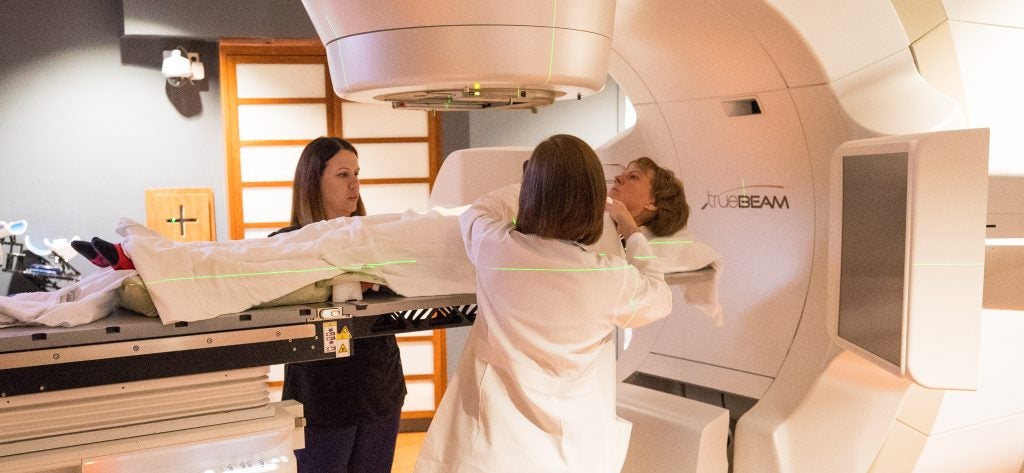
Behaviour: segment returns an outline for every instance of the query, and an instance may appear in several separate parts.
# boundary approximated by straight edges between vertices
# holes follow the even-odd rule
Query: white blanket
[[[385,284],[402,296],[423,296],[474,292],[474,269],[465,256],[458,227],[457,212],[430,211],[424,214],[408,211],[404,213],[354,218],[341,218],[312,224],[295,231],[268,238],[235,241],[182,244],[162,237],[129,237],[124,243],[125,252],[131,257],[144,282],[164,323],[200,320],[228,313],[239,312],[295,291],[307,285],[345,273],[356,273],[364,280]]]
[[[709,277],[688,281],[682,289],[684,301],[695,306],[715,321],[717,327],[724,324],[724,314],[718,299],[719,289],[722,274],[721,255],[704,243],[692,237],[686,228],[669,237],[654,237],[644,228],[644,233],[647,237],[664,273],[686,272],[695,271],[709,267],[714,270]]]
[[[475,273],[464,252],[457,217],[465,209],[439,209],[425,213],[411,212],[354,218],[342,218],[311,224],[298,230],[268,238],[222,242],[180,243],[159,236],[132,220],[123,220],[117,231],[125,237],[124,250],[133,260],[164,323],[201,320],[242,311],[297,290],[312,283],[347,273],[363,280],[385,284],[402,296],[442,295],[475,292]],[[122,280],[135,272],[105,270],[94,272],[66,289],[50,293],[30,293],[0,298],[0,326],[29,323],[56,326],[75,326],[107,316],[116,302],[116,290]],[[668,238],[652,239],[663,272],[691,271],[703,268],[720,257],[708,247],[682,233]],[[706,312],[720,321],[716,278],[683,291],[688,302],[697,304]],[[622,251],[617,238],[596,244],[599,250]]]
[[[89,275],[76,283],[52,292],[34,292],[0,297],[0,328],[19,325],[44,325],[54,327],[70,327],[89,323],[107,316],[112,310],[117,302],[117,289],[124,279],[134,275],[136,271],[128,270],[115,271],[109,268],[104,268]]]

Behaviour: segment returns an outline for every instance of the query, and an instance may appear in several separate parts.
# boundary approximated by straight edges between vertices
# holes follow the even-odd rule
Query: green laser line
[[[396,260],[379,263],[372,263],[341,266],[333,266],[304,269],[271,271],[214,275],[207,275],[167,278],[155,281],[144,283],[147,285],[151,285],[169,282],[193,280],[234,278],[256,276],[268,276],[286,274],[305,273],[323,271],[335,271],[339,270],[350,271],[355,271],[366,268],[373,268],[397,264],[404,264],[415,263],[417,260]]]
[[[931,267],[938,266],[982,266],[982,263],[913,263],[913,266]]]
[[[417,260],[397,260],[393,261],[387,261],[380,263],[369,263],[362,266],[369,267],[377,267],[396,264],[405,264],[416,263]]]
[[[566,268],[562,269],[556,268],[525,268],[503,267],[487,268],[492,270],[505,271],[537,272],[592,272],[603,271],[620,270],[632,268],[631,264],[625,266],[602,268]]]
[[[554,58],[555,44],[555,39],[557,11],[557,0],[554,0],[553,3],[552,19],[551,36],[551,41],[549,57],[549,66],[547,78],[545,84],[549,83],[552,75]]]
[[[320,271],[331,271],[339,269],[335,267],[324,267],[318,268],[295,270],[286,270],[246,273],[227,274],[219,275],[205,275],[181,277],[167,278],[155,281],[146,282],[146,285],[153,285],[168,282],[209,279],[234,278],[252,276],[260,276],[284,274],[295,273],[304,273]]]
[[[656,259],[659,257],[655,256],[635,256],[632,258],[637,259]]]
[[[639,277],[640,273],[633,265],[625,265],[625,266],[602,268],[574,268],[564,269],[542,268],[516,268],[502,267],[489,269],[502,271],[543,272],[591,272],[628,269],[633,271],[634,281],[634,289],[629,302],[632,312],[622,326],[627,327],[636,317],[639,308],[636,302],[636,298],[640,287]],[[639,258],[655,258],[653,257],[636,257]]]
[[[349,82],[347,78],[347,73],[345,69],[343,54],[341,48],[337,48],[339,61],[336,62],[340,65],[344,82],[346,87],[349,87]],[[333,33],[335,37],[339,37],[338,30],[335,24],[331,21],[331,17],[327,15],[326,20]]]
[[[691,240],[657,240],[655,241],[650,241],[649,244],[654,245],[659,245],[680,244],[689,244],[694,242]]]

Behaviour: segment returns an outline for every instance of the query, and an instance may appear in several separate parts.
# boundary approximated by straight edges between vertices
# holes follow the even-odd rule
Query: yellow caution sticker
[[[340,338],[343,339],[351,339],[352,337],[350,332],[347,326],[343,326],[340,333]]]
[[[351,339],[343,337],[338,341],[338,349],[336,353],[336,357],[347,357],[351,356]]]

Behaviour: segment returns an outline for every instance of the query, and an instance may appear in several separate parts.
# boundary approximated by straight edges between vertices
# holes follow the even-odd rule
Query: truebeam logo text
[[[784,189],[779,185],[756,185],[752,186],[743,186],[727,190],[717,194],[707,193],[707,200],[700,209],[713,208],[774,209],[789,209],[788,196],[784,195],[763,193],[763,189]]]

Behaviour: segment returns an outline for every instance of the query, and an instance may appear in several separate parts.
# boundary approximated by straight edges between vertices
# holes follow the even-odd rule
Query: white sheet
[[[722,270],[721,255],[707,245],[691,236],[689,230],[685,228],[673,235],[665,237],[653,237],[645,227],[643,232],[648,238],[652,248],[660,263],[662,270],[666,273],[694,271],[709,267],[714,270],[710,278],[688,281],[682,291],[686,303],[694,305],[715,321],[716,326],[722,326],[724,322],[724,314],[718,299]]]
[[[125,251],[133,260],[164,323],[200,320],[227,313],[239,312],[292,292],[306,285],[344,273],[357,273],[366,280],[385,284],[402,296],[423,296],[474,292],[475,273],[462,248],[456,212],[431,211],[426,213],[408,211],[404,213],[354,218],[342,218],[311,224],[299,230],[268,238],[237,241],[182,244],[165,238],[130,236],[124,243]]]
[[[163,323],[196,321],[245,310],[294,291],[309,284],[345,273],[388,286],[403,296],[443,295],[475,292],[475,271],[465,255],[457,219],[464,209],[438,209],[425,213],[412,212],[355,218],[343,218],[312,224],[296,231],[269,238],[223,242],[180,243],[158,236],[141,224],[125,219],[119,225],[118,232],[126,237],[124,247],[145,282]],[[30,293],[0,298],[0,327],[18,324],[41,324],[53,326],[73,326],[91,322],[109,314],[116,302],[116,288],[135,271],[100,270],[57,292]],[[684,233],[651,240],[663,272],[694,271],[719,260],[719,254]],[[695,283],[684,291],[687,302],[696,304],[712,317],[721,322],[721,310],[717,298],[717,282],[721,275],[716,272],[713,280]],[[594,246],[619,253],[623,250],[612,230],[605,233],[610,237]]]
[[[136,271],[130,270],[115,271],[109,268],[104,268],[89,275],[71,285],[52,292],[33,292],[0,297],[0,328],[19,325],[44,325],[54,327],[70,327],[93,322],[109,315],[117,302],[117,289],[123,280],[134,275]]]

